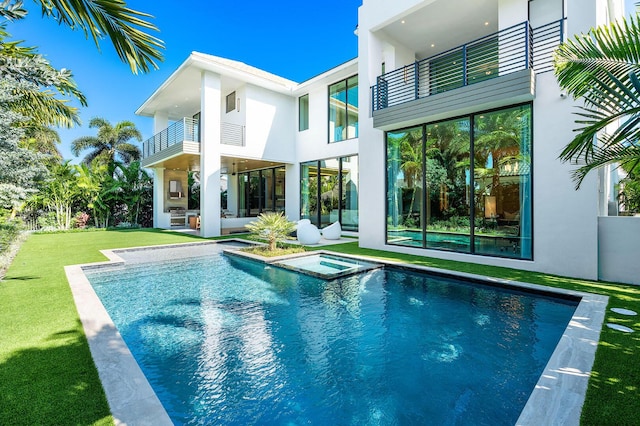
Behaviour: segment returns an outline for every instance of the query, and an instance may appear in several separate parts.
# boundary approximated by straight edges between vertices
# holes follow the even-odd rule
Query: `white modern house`
[[[640,283],[640,266],[632,260],[640,250],[640,219],[608,216],[615,211],[614,173],[606,170],[589,175],[577,192],[569,174],[574,166],[560,163],[556,157],[573,136],[576,103],[560,91],[552,70],[552,52],[563,40],[623,15],[622,1],[612,0],[381,0],[364,0],[358,14],[358,57],[299,84],[239,62],[194,52],[135,113],[154,118],[156,135],[145,142],[143,166],[154,169],[154,226],[164,228],[193,226],[198,215],[202,236],[215,236],[241,227],[263,211],[284,211],[291,220],[306,218],[321,228],[339,220],[344,230],[358,234],[360,246],[434,257],[577,277]],[[200,201],[196,209],[188,203],[189,175],[200,181]]]

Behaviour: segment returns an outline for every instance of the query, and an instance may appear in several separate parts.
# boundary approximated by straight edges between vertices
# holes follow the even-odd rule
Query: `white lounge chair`
[[[325,239],[330,240],[337,240],[341,238],[341,227],[340,223],[337,221],[332,224],[322,229],[322,234]]]

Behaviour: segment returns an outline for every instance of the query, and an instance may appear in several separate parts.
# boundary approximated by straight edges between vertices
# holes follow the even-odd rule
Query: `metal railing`
[[[200,142],[200,138],[199,121],[191,118],[185,118],[174,123],[164,130],[150,138],[143,143],[143,159],[161,151],[175,144],[187,141],[194,142]],[[220,130],[220,144],[239,146],[245,146],[245,126],[222,122]]]
[[[533,68],[536,73],[541,73],[553,71],[553,53],[560,45],[564,39],[564,28],[565,18],[536,28],[532,30],[532,41],[533,63]]]
[[[374,111],[477,83],[526,69],[532,68],[537,72],[547,71],[552,64],[552,52],[562,41],[564,20],[559,20],[533,30],[527,21],[411,64],[384,74],[378,77],[375,85],[371,87],[371,107]]]
[[[172,145],[186,141],[196,142],[200,142],[199,127],[199,121],[195,119],[186,117],[181,120],[174,123],[167,128],[147,140],[143,144],[143,158],[146,158],[167,148]]]

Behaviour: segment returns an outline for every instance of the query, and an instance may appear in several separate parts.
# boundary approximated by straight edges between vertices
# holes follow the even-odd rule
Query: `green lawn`
[[[122,230],[51,234],[35,234],[29,237],[14,260],[0,286],[0,425],[69,424],[112,424],[112,418],[88,348],[62,266],[105,260],[98,250],[103,249],[185,242],[201,239],[189,235],[153,230]],[[617,332],[604,327],[582,417],[584,425],[638,424],[640,404],[640,335]],[[332,246],[332,250],[353,254],[366,255],[423,265],[577,290],[610,295],[609,307],[623,307],[640,312],[640,287],[586,281],[509,269],[484,266],[358,248],[356,242]],[[640,318],[620,316],[608,311],[605,319],[640,330]]]

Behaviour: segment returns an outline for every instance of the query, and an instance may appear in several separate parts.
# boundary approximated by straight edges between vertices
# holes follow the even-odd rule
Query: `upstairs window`
[[[307,93],[306,95],[299,97],[299,131],[303,131],[309,129],[309,96]]]
[[[236,93],[235,91],[226,96],[226,113],[228,113],[236,109]]]
[[[329,143],[336,142],[358,137],[358,76],[356,75],[329,86]]]

